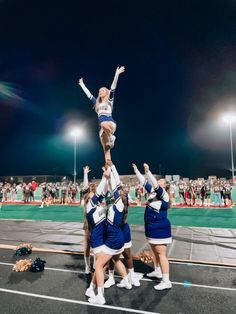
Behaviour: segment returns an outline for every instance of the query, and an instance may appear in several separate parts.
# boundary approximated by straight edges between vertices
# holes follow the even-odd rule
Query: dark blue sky
[[[230,176],[230,158],[228,128],[219,122],[219,113],[236,109],[236,1],[146,1],[139,4],[135,1],[22,1],[0,0],[0,30],[1,38],[0,61],[0,80],[2,84],[10,83],[12,98],[0,93],[0,146],[1,152],[0,175],[31,174],[69,174],[73,172],[73,144],[70,138],[65,136],[67,125],[71,123],[77,123],[86,129],[86,133],[78,147],[78,167],[89,163],[95,176],[102,174],[100,168],[103,163],[103,155],[98,136],[97,118],[89,102],[76,83],[81,76],[95,95],[100,86],[110,86],[117,65],[126,65],[126,71],[120,78],[116,92],[113,115],[118,124],[116,145],[112,153],[113,160],[117,165],[121,173],[131,173],[131,161],[141,165],[144,161],[149,162],[153,172],[158,173],[158,165],[162,164],[162,174],[177,174],[193,177],[213,174]],[[234,127],[234,140],[236,136]]]

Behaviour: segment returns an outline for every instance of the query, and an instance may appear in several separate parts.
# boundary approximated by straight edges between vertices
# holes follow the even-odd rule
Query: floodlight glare
[[[229,128],[230,137],[230,141],[231,157],[231,162],[232,180],[233,184],[235,183],[235,179],[234,170],[235,172],[234,165],[234,161],[233,144],[233,137],[232,126],[233,124],[236,120],[236,114],[234,113],[227,113],[222,116],[223,121],[228,124]]]
[[[76,184],[76,161],[77,145],[77,140],[83,136],[83,132],[84,133],[82,128],[73,127],[75,128],[71,128],[70,134],[74,139],[74,173],[73,171],[74,179],[74,184]]]
[[[222,117],[222,118],[225,123],[229,123],[229,124],[234,122],[235,120],[236,122],[236,115],[231,113],[226,113],[228,114],[224,114]]]
[[[82,129],[76,128],[75,128],[71,130],[70,135],[74,137],[78,137],[82,135],[83,131],[82,133]]]

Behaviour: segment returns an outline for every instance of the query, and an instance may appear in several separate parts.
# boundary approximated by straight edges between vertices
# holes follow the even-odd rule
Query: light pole
[[[77,138],[82,135],[82,130],[77,128],[74,128],[70,133],[71,136],[74,137],[74,169],[73,173],[74,179],[74,184],[76,184],[76,174],[77,176],[76,167],[76,161],[77,145]]]
[[[234,171],[234,163],[233,146],[233,142],[232,129],[232,125],[235,120],[236,122],[236,115],[232,114],[225,114],[223,117],[224,122],[225,122],[229,125],[230,139],[231,155],[231,164],[232,178],[233,184],[235,183],[234,178],[235,178]]]

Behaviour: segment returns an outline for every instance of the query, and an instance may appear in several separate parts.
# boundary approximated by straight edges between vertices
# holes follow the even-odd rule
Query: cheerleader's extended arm
[[[96,192],[92,198],[91,200],[94,205],[96,205],[100,200],[101,202],[101,196],[103,195],[104,191],[105,188],[107,184],[107,180],[105,176],[103,175],[102,179],[97,187]]]
[[[88,172],[89,174],[90,170],[88,166],[86,166],[82,169],[84,170],[84,175],[83,186],[83,190],[87,190],[89,187],[88,176]]]
[[[132,164],[134,171],[141,185],[144,186],[148,193],[150,193],[152,191],[152,187],[151,185],[140,172],[135,164]]]
[[[147,172],[146,173],[148,182],[149,181],[155,190],[156,189],[160,186],[159,185],[156,179],[153,174],[152,174],[150,170]]]
[[[114,98],[114,95],[118,80],[120,74],[124,72],[125,71],[125,67],[123,66],[119,67],[117,67],[113,81],[111,85],[111,88],[109,97],[109,101],[112,102]]]
[[[111,172],[113,173],[115,181],[117,188],[118,190],[121,184],[120,181],[120,178],[117,170],[114,164],[112,164],[111,167]]]
[[[79,84],[84,92],[87,96],[92,102],[95,106],[96,103],[96,99],[91,93],[87,87],[85,85],[83,81],[83,78],[82,78],[79,80]]]
[[[168,199],[168,195],[166,191],[158,184],[158,182],[154,176],[149,169],[149,167],[145,162],[144,165],[145,172],[147,176],[148,181],[151,182],[152,185],[158,196],[162,199],[166,201]]]
[[[110,181],[112,190],[112,192],[114,196],[115,201],[120,198],[120,194],[119,193],[117,184],[115,178],[114,173],[111,171],[110,177]]]

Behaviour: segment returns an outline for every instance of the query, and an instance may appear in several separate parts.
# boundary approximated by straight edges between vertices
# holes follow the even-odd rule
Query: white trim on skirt
[[[130,242],[124,243],[124,249],[127,249],[132,247],[132,241],[128,241]]]
[[[94,248],[92,248],[94,254],[97,254],[103,252],[104,245],[99,246]]]
[[[120,249],[112,249],[105,245],[104,245],[102,249],[102,252],[109,255],[113,255],[111,256],[121,254],[124,250],[124,246]]]
[[[164,239],[156,238],[147,238],[148,243],[153,244],[168,244],[172,243],[172,238],[170,237],[168,238],[162,238]]]

